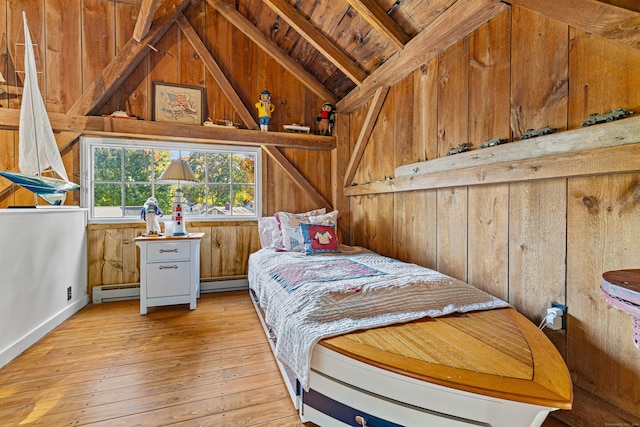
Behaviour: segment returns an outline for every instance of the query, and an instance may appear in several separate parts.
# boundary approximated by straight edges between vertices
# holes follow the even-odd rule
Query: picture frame
[[[205,115],[205,89],[202,87],[182,85],[170,83],[153,81],[153,105],[152,109],[153,115],[152,120],[159,122],[185,124],[202,125]]]

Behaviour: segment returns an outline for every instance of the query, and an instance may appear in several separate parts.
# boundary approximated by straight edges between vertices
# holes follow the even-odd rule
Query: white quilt
[[[271,326],[276,335],[275,356],[293,371],[303,387],[307,390],[311,356],[314,345],[321,339],[363,329],[410,321],[424,317],[435,317],[457,312],[465,312],[510,306],[509,304],[459,280],[420,266],[406,263],[358,248],[346,247],[350,253],[319,255],[307,255],[297,252],[277,252],[272,249],[262,249],[250,255],[248,276],[250,288],[255,292],[266,314],[265,322]]]

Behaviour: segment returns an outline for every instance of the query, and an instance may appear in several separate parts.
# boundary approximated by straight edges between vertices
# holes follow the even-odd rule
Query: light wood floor
[[[0,370],[0,426],[30,425],[59,426],[67,425],[122,426],[198,425],[203,426],[302,426],[284,386],[266,339],[246,291],[204,295],[199,299],[197,309],[191,312],[185,305],[151,308],[146,316],[139,315],[139,301],[126,301],[87,306],[13,361]],[[543,427],[559,427],[563,424],[550,418]]]

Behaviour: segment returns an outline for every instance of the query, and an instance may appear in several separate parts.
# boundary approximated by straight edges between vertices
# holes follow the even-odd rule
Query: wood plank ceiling
[[[428,59],[436,55],[512,5],[526,7],[544,15],[565,21],[572,15],[577,17],[570,24],[631,45],[639,40],[639,31],[634,24],[638,14],[615,6],[629,7],[621,0],[569,0],[560,5],[552,0],[525,1],[475,0],[205,0],[223,16],[322,98],[338,102],[338,111],[345,113],[351,112],[371,98],[379,87],[395,83]],[[171,2],[170,0],[138,0],[140,12],[133,39],[139,41],[148,33],[154,13]],[[596,23],[593,19],[582,19],[581,13],[600,17]]]
[[[393,0],[324,0],[302,1],[292,3],[288,0],[205,0],[215,9],[293,73],[303,71],[307,85],[314,86],[314,91],[333,100],[340,100],[355,89],[364,85],[374,86],[366,80],[392,57],[397,57],[413,39],[423,45],[421,50],[436,49],[436,53],[465,35],[509,6],[498,0]],[[168,0],[142,0],[133,39],[139,42],[147,35],[154,15]],[[425,37],[415,37],[431,25],[435,25],[436,30],[428,33],[437,42],[425,43]],[[296,65],[284,64],[293,59]],[[441,40],[444,35],[447,41],[443,44]],[[378,88],[372,87],[370,95]],[[317,82],[323,88],[318,90]],[[393,73],[399,71],[393,67]]]

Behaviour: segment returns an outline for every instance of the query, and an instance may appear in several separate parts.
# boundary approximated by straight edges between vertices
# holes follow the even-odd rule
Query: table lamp
[[[178,187],[174,198],[172,216],[172,221],[175,222],[172,236],[182,236],[187,235],[185,228],[184,220],[182,215],[184,202],[181,186],[181,181],[190,181],[197,182],[197,179],[190,167],[187,161],[180,159],[173,159],[159,178],[160,181],[173,181],[178,183]]]

